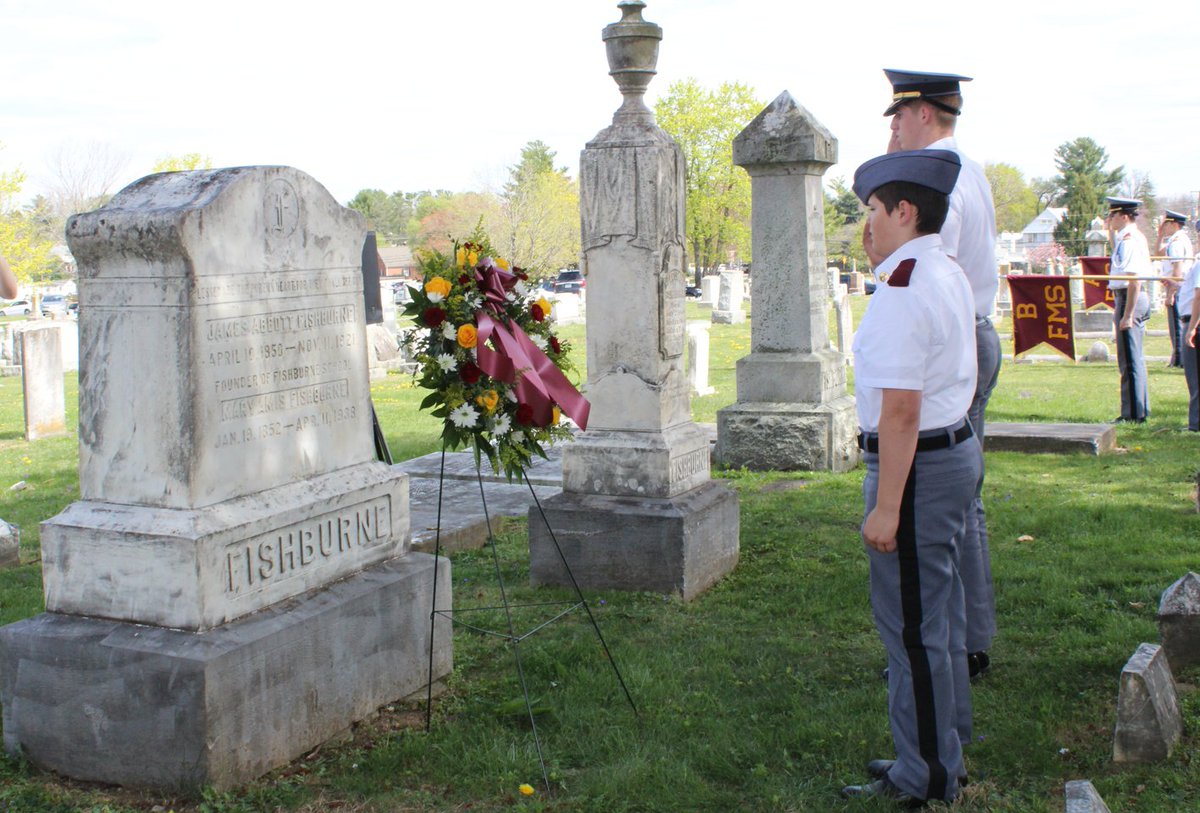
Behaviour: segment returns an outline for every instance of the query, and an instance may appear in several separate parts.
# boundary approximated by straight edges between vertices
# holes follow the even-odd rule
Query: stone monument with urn
[[[165,788],[223,787],[247,781],[310,750],[376,709],[423,687],[428,676],[434,557],[407,552],[410,538],[407,476],[375,459],[369,398],[361,259],[365,230],[361,215],[340,206],[314,178],[288,167],[242,167],[147,176],[131,185],[100,210],[72,217],[67,235],[80,275],[80,499],[40,526],[46,613],[0,629],[0,689],[5,750],[76,779]],[[442,628],[433,657],[435,678],[451,669],[450,634]],[[437,597],[449,601],[450,569],[440,567]]]
[[[583,270],[587,276],[587,396],[592,405],[587,431],[563,451],[563,492],[543,504],[545,520],[535,507],[529,514],[531,580],[535,583],[570,584],[564,557],[581,588],[649,590],[694,597],[734,568],[738,557],[739,509],[735,493],[710,479],[708,438],[690,419],[689,384],[683,362],[686,335],[684,258],[685,166],[681,149],[657,124],[642,98],[654,74],[662,28],[641,18],[643,1],[619,2],[623,18],[603,30],[611,73],[625,98],[612,123],[585,146],[580,165]]]

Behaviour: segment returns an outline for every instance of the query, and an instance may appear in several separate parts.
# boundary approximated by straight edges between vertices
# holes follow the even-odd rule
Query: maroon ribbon
[[[517,277],[489,263],[475,268],[476,283],[484,296],[484,305],[476,311],[478,365],[483,372],[498,381],[514,385],[518,403],[531,407],[533,424],[542,428],[551,424],[554,404],[585,430],[591,406],[552,361],[515,322],[500,320],[502,316],[508,293],[518,281]],[[490,339],[495,349],[486,346]]]

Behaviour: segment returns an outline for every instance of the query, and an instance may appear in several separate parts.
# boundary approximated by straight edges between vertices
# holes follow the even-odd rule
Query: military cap
[[[1106,200],[1109,206],[1109,214],[1118,213],[1126,214],[1132,217],[1136,216],[1142,204],[1140,200],[1118,197],[1108,196]]]
[[[921,99],[938,108],[955,115],[960,115],[961,111],[938,98],[960,94],[960,82],[972,81],[971,77],[950,74],[904,71],[892,69],[883,69],[893,88],[892,102],[882,115],[891,116],[906,102]]]
[[[961,160],[954,151],[935,149],[926,149],[891,153],[873,158],[859,166],[854,175],[853,191],[864,204],[872,194],[883,185],[894,182],[907,182],[926,187],[942,194],[949,195],[956,183],[961,167]]]
[[[1171,221],[1177,223],[1181,226],[1186,226],[1187,220],[1187,216],[1178,212],[1171,210],[1165,210],[1164,216],[1167,221]]]

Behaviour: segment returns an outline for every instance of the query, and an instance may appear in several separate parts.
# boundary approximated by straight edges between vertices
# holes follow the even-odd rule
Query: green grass
[[[84,786],[38,772],[19,760],[0,758],[0,809],[12,811],[149,811],[155,804],[178,811],[595,811],[885,811],[890,805],[840,801],[837,788],[860,777],[865,759],[891,755],[884,686],[877,676],[885,657],[869,616],[866,563],[858,536],[862,469],[844,475],[721,473],[741,499],[741,561],[732,575],[691,603],[655,594],[604,592],[587,595],[641,712],[633,717],[590,629],[578,615],[548,628],[521,647],[531,691],[547,709],[538,722],[555,791],[546,796],[527,722],[509,710],[519,694],[510,653],[489,638],[460,628],[455,632],[455,669],[426,734],[418,708],[397,704],[357,727],[353,741],[327,747],[244,788],[187,802],[151,794]],[[1166,813],[1200,808],[1200,743],[1194,731],[1200,695],[1184,685],[1185,738],[1171,759],[1159,765],[1117,769],[1110,758],[1119,670],[1141,641],[1157,641],[1155,613],[1161,590],[1195,565],[1200,528],[1191,493],[1200,439],[1177,431],[1184,421],[1180,371],[1151,366],[1152,416],[1147,425],[1119,427],[1120,452],[1102,457],[989,453],[986,490],[1000,625],[993,673],[973,687],[977,741],[966,752],[972,783],[955,811],[1061,811],[1064,781],[1091,778],[1114,812]],[[28,443],[22,439],[19,378],[0,379],[0,515],[22,523],[23,567],[0,574],[0,614],[7,623],[41,611],[36,524],[77,498],[74,437]],[[1115,365],[1005,364],[988,418],[994,421],[1102,421],[1117,414]],[[380,418],[396,459],[438,449],[437,423],[414,413],[419,396],[406,377],[392,376],[372,388]],[[733,364],[749,350],[749,324],[712,326],[710,379],[718,394],[692,402],[696,420],[713,421],[718,408],[734,400]],[[563,599],[562,591],[528,588],[524,523],[511,522],[496,543],[506,581],[516,602]],[[455,600],[460,607],[496,601],[490,550],[461,552],[454,557]],[[533,798],[519,796],[522,781],[539,787]],[[582,351],[582,327],[564,330]],[[29,485],[22,491],[2,490],[22,479]]]

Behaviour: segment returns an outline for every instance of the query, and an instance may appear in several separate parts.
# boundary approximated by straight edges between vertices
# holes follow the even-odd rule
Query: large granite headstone
[[[1114,735],[1113,758],[1115,762],[1122,763],[1159,761],[1168,758],[1182,733],[1182,720],[1172,673],[1163,652],[1158,645],[1143,643],[1126,664],[1121,674],[1117,708],[1117,721]]]
[[[653,74],[662,29],[641,19],[642,2],[622,2],[623,20],[604,29],[611,71],[626,98],[610,126],[585,147],[580,163],[583,265],[587,278],[587,394],[592,406],[587,430],[563,452],[563,493],[543,503],[549,528],[535,509],[529,515],[531,581],[535,583],[572,584],[553,541],[558,542],[578,584],[583,588],[646,590],[694,597],[734,568],[738,557],[739,511],[736,494],[710,479],[708,438],[690,418],[689,387],[683,364],[686,319],[683,286],[685,188],[683,155],[677,144],[659,127],[641,99]]]
[[[719,411],[716,459],[725,465],[760,470],[848,470],[858,464],[857,419],[853,398],[846,393],[846,357],[830,348],[828,327],[829,291],[824,244],[822,175],[837,159],[837,140],[785,91],[755,118],[733,141],[733,161],[747,170],[752,182],[752,236],[753,248],[751,353],[737,362],[737,402]]]
[[[1161,646],[1174,673],[1200,664],[1200,574],[1189,572],[1163,591],[1158,612],[1158,622]]]
[[[20,331],[21,359],[23,374],[23,395],[26,441],[66,434],[64,379],[60,331],[54,326],[46,325]]]
[[[5,748],[47,768],[78,779],[166,787],[226,786],[246,781],[301,754],[377,708],[425,685],[428,667],[434,557],[409,553],[408,477],[374,458],[360,259],[365,231],[360,215],[342,207],[311,177],[288,167],[243,167],[148,176],[123,190],[105,208],[71,219],[67,235],[81,275],[80,500],[40,526],[46,614],[0,629],[0,684]],[[450,635],[437,635],[436,676],[450,670]],[[437,595],[449,598],[449,567],[441,567]]]

